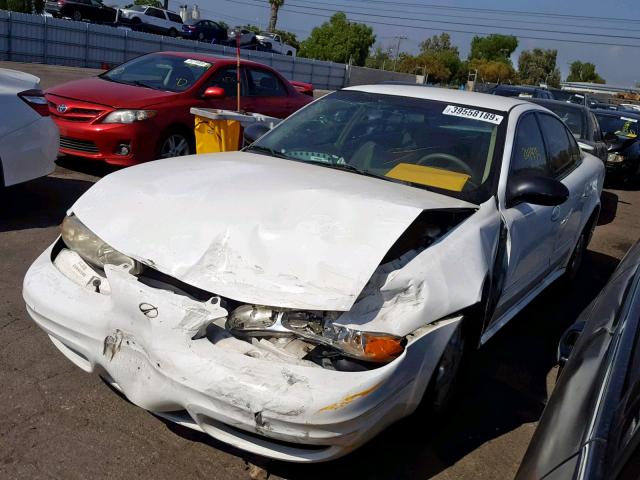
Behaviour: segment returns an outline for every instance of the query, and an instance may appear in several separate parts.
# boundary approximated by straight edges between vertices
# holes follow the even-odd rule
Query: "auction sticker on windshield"
[[[193,59],[186,59],[184,62],[185,64],[198,67],[205,68],[209,68],[211,65],[211,63]]]
[[[498,125],[503,121],[503,116],[488,112],[458,106],[448,105],[442,113],[446,115],[454,116],[478,120]]]

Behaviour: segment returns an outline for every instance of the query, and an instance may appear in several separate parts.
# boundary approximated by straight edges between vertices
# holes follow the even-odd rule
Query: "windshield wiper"
[[[371,177],[402,184],[413,186],[418,185],[413,183],[413,182],[397,179],[383,175],[377,174],[370,171],[358,168],[350,164],[344,163],[337,164],[321,163],[314,163],[324,167],[329,168],[352,172],[358,174]]]
[[[286,155],[276,151],[271,148],[259,145],[251,145],[244,149],[244,151],[249,152],[253,151],[254,152],[278,158],[286,159],[290,160],[291,158]]]
[[[133,85],[151,89],[157,90],[157,88],[153,86],[146,84],[146,83],[139,80],[135,80],[130,83],[133,84]]]

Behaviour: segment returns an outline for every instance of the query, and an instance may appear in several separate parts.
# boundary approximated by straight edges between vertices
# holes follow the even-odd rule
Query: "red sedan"
[[[117,165],[126,166],[158,158],[165,158],[195,153],[193,129],[195,119],[190,113],[190,107],[230,109],[235,110],[237,102],[236,59],[184,52],[158,52],[136,58],[96,77],[74,81],[49,89],[46,93],[51,114],[60,129],[60,152]],[[250,61],[241,60],[241,109],[280,118],[286,117],[312,100],[270,67]]]

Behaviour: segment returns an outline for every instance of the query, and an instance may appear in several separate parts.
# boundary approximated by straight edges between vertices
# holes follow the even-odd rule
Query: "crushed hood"
[[[101,180],[76,202],[72,210],[87,227],[116,249],[188,284],[242,302],[292,308],[348,311],[385,254],[403,232],[424,209],[477,208],[472,204],[417,188],[309,164],[242,152],[185,157],[151,162],[114,173]]]

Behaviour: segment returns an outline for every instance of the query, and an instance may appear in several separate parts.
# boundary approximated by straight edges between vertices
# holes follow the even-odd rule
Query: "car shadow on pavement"
[[[598,220],[597,224],[598,226],[605,225],[612,223],[616,216],[619,198],[616,194],[610,191],[603,190],[601,196],[601,209]]]
[[[115,171],[122,169],[123,167],[114,166],[101,161],[93,161],[78,157],[68,156],[61,156],[56,160],[57,165],[66,169],[92,176],[99,177],[103,177]]]
[[[265,469],[273,475],[289,479],[316,479],[339,478],[362,479],[425,479],[436,475],[488,442],[527,423],[536,422],[543,411],[548,395],[547,379],[556,362],[557,345],[561,336],[600,291],[618,263],[618,259],[588,250],[580,275],[570,288],[559,281],[546,290],[478,351],[458,400],[444,419],[437,421],[422,413],[415,414],[395,424],[360,449],[341,459],[321,464],[294,464],[253,457],[230,446],[221,447],[220,443],[205,435],[167,422],[167,426],[176,433],[192,441],[202,442],[230,453]],[[516,447],[518,453],[512,463],[517,467],[529,441],[529,432]],[[478,470],[468,478],[496,478],[492,473],[482,475],[483,465],[476,465]]]
[[[55,226],[60,224],[67,211],[79,196],[80,197],[94,182],[84,180],[61,178],[54,176],[50,176],[37,179],[26,183],[13,186],[0,191],[0,232]]]

